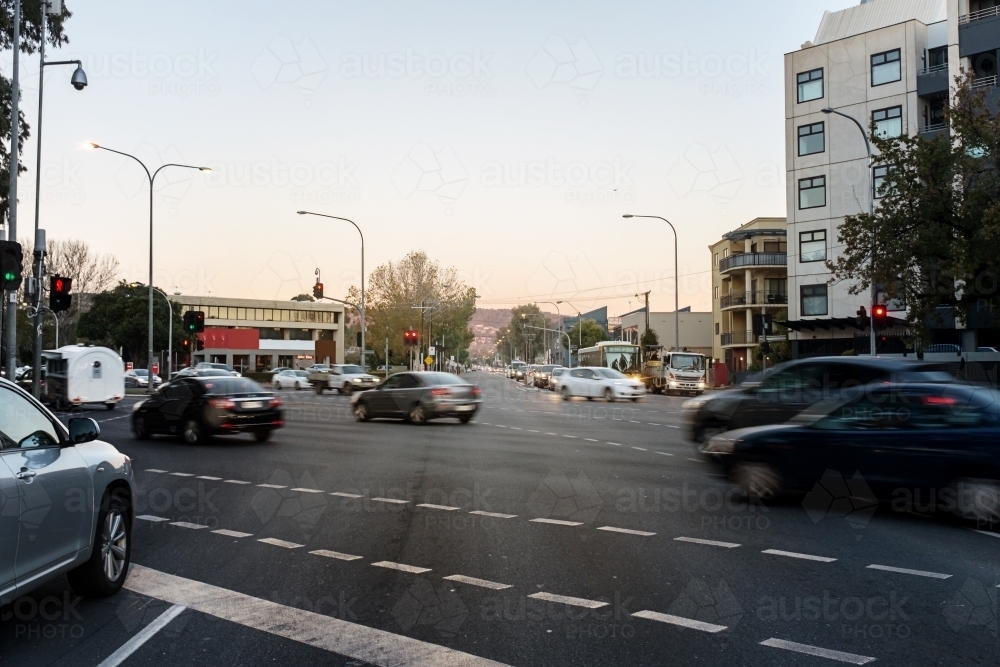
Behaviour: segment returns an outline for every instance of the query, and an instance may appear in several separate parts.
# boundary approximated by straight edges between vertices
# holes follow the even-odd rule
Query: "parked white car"
[[[273,386],[277,389],[286,389],[288,388],[298,390],[311,388],[308,378],[308,373],[304,370],[296,370],[288,369],[275,374],[272,379]]]
[[[564,401],[577,396],[591,400],[595,398],[603,398],[609,402],[628,399],[636,402],[647,392],[642,382],[633,380],[616,370],[602,367],[581,367],[570,369],[559,376],[558,387]]]

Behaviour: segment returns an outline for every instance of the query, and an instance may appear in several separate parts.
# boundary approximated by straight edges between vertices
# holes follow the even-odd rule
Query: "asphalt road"
[[[355,423],[345,397],[286,391],[286,427],[268,444],[243,436],[194,447],[164,437],[141,443],[130,438],[127,411],[95,412],[106,439],[134,458],[139,490],[130,579],[119,596],[99,601],[75,600],[62,579],[0,611],[0,665],[384,665],[821,665],[877,663],[907,665],[987,665],[1000,660],[997,632],[1000,536],[918,511],[904,512],[852,498],[843,479],[823,479],[809,496],[767,506],[741,501],[684,440],[678,398],[650,397],[640,403],[566,402],[495,376],[472,374],[484,391],[484,408],[468,426],[446,420],[420,427],[391,422]]]

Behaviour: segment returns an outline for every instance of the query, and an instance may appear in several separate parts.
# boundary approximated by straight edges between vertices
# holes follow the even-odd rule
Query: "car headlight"
[[[707,397],[705,398],[694,398],[684,402],[682,405],[682,409],[691,410],[697,410],[707,403],[712,399]]]
[[[359,378],[354,378],[352,381],[352,382],[357,383],[361,383],[363,379]]]
[[[132,407],[132,411],[134,412],[138,410],[145,402],[144,400],[140,401],[137,401]]]
[[[725,454],[733,453],[737,440],[731,437],[721,436],[717,436],[710,441],[705,447],[703,451],[706,453]]]

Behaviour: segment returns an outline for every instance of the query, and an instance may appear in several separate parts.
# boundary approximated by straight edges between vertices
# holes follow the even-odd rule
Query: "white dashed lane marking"
[[[651,532],[641,531],[608,526],[598,527],[597,530],[641,536],[653,536],[657,533]]]
[[[158,469],[146,469],[145,472],[158,473],[167,473],[167,471]]]
[[[264,538],[257,541],[271,545],[291,549],[300,548],[304,546],[304,545],[286,541],[275,538]]]
[[[434,504],[424,503],[422,504],[418,504],[417,507],[449,511],[453,511],[460,510],[460,507],[448,506]]]
[[[598,440],[597,439],[589,438],[582,438],[586,441],[591,442],[598,442]]]
[[[470,514],[477,515],[485,516],[493,518],[497,518],[506,519],[516,518],[518,515],[505,514],[483,511],[471,511]]]
[[[678,537],[673,540],[678,541],[713,546],[728,548],[735,548],[741,546],[740,544],[696,538],[684,537]]]
[[[224,480],[223,484],[224,483],[229,483],[233,484],[242,485],[250,484],[250,482],[248,481],[237,480],[233,479],[228,479],[230,480]]]
[[[213,481],[218,481],[223,479],[220,477],[208,476],[197,476],[196,479],[199,479]]]
[[[370,500],[374,501],[397,504],[406,504],[410,501],[392,498],[374,497]]]
[[[203,525],[187,522],[180,521],[178,522],[171,522],[170,526],[171,525],[191,529],[204,529],[209,527],[207,525]]]
[[[307,488],[293,488],[290,490],[296,492],[311,493],[324,493],[323,490]]]
[[[657,451],[656,454],[668,456],[674,456],[674,454],[670,453]]]
[[[644,451],[648,451],[647,449],[639,447],[634,446],[630,448],[634,449],[632,450]]]
[[[169,519],[167,518],[150,515],[139,515],[135,517],[135,519],[153,522],[158,522],[169,521]]]
[[[348,561],[358,560],[363,558],[362,556],[358,556],[327,550],[315,550],[308,553],[315,555],[341,560]]]
[[[474,586],[495,590],[501,590],[511,588],[511,585],[504,584],[462,575],[453,575],[444,577],[443,579]]]
[[[952,575],[903,568],[874,564],[867,566],[867,569],[872,569],[896,573],[906,574],[938,579],[946,579],[951,578]]]
[[[641,611],[632,614],[633,617],[641,618],[660,622],[711,633],[716,633],[727,629],[727,626],[722,626],[668,614],[651,611]]]
[[[373,566],[397,570],[414,574],[420,574],[431,571],[431,568],[425,568],[387,561],[379,561],[381,562],[372,563]]]
[[[189,473],[171,472],[173,473],[168,473],[173,476],[186,477],[192,477],[195,475],[191,473]]]
[[[263,488],[278,489],[282,489],[287,488],[287,487],[283,485],[267,484],[259,484],[256,486]]]
[[[623,446],[622,444],[614,442],[610,442],[610,441],[606,443],[613,446]]]
[[[772,549],[762,551],[762,553],[806,560],[821,562],[833,562],[837,560],[836,558],[832,558],[799,553]]]
[[[363,496],[359,494],[348,493],[342,492],[331,492],[329,495],[348,498],[362,498]]]
[[[539,592],[527,596],[527,597],[551,602],[593,609],[602,608],[610,603],[548,593],[544,592]]]
[[[229,537],[239,538],[243,538],[252,536],[253,534],[236,531],[225,529],[220,529],[212,531],[213,533],[218,534]]]
[[[875,658],[837,651],[774,638],[761,642],[761,645],[775,648],[779,648],[804,654],[816,656],[856,665],[863,665],[875,661]]]
[[[584,524],[577,522],[544,518],[536,518],[529,521],[533,522],[550,524],[566,526],[579,526]]]

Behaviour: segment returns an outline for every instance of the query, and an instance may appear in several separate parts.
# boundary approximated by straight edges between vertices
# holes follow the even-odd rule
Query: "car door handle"
[[[34,471],[27,470],[23,470],[15,474],[15,478],[19,480],[23,480],[28,479],[35,477],[37,473]]]

